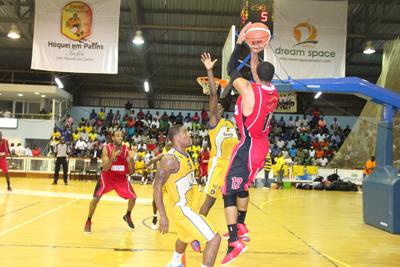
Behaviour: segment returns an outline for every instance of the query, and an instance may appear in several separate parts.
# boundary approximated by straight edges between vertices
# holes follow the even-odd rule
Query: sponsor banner
[[[267,57],[275,67],[275,71],[282,79],[286,79],[290,76],[295,79],[324,78],[345,77],[345,71],[346,42],[347,26],[347,1],[289,0],[281,0],[275,1],[274,18],[274,36],[267,50]]]
[[[296,92],[292,91],[293,92],[278,92],[279,97],[279,101],[274,112],[283,113],[296,113],[297,111],[297,97]]]
[[[92,73],[111,73],[116,74],[118,70],[118,43],[120,0],[98,0],[76,1],[54,0],[35,0],[35,18],[32,60],[31,68],[52,71]]]
[[[338,169],[338,175],[339,175],[341,180],[346,181],[351,181],[351,182],[356,184],[357,185],[362,185],[363,170],[354,170]]]

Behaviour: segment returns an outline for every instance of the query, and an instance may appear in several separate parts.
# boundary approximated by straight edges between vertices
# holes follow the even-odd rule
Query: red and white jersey
[[[201,159],[199,163],[201,164],[205,164],[207,165],[209,161],[210,156],[210,152],[208,149],[206,154],[203,149],[202,151],[201,149],[200,156],[201,154]]]
[[[8,141],[6,139],[2,139],[2,143],[0,145],[0,159],[5,158],[7,155],[8,157]]]
[[[240,130],[242,137],[247,135],[248,132],[250,138],[255,139],[267,139],[269,132],[269,124],[273,114],[273,112],[276,107],[278,102],[279,96],[275,88],[272,84],[268,86],[251,83],[252,87],[254,93],[255,103],[253,111],[249,116],[245,117],[242,112],[243,109],[242,96],[239,96],[235,106],[235,117],[237,125]],[[246,129],[245,132],[243,125]]]
[[[112,178],[113,177],[121,177],[125,178],[126,174],[130,173],[130,171],[128,165],[127,160],[129,149],[126,145],[125,146],[123,143],[121,152],[116,156],[112,163],[112,164],[111,168],[107,171],[102,170],[102,174],[107,176],[108,177]],[[109,158],[111,158],[111,152],[114,148],[114,144],[110,144],[106,145],[106,147],[108,154]]]

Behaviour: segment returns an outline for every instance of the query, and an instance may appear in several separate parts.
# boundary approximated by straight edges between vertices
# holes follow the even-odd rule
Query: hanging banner
[[[116,74],[118,71],[118,44],[120,0],[99,0],[77,1],[53,0],[35,0],[35,18],[33,47],[31,68],[36,69],[52,71],[88,73],[105,73]]]
[[[347,9],[348,5],[347,1],[341,0],[332,1],[322,0],[281,0],[275,1],[274,18],[274,37],[271,41],[267,51],[267,58],[275,67],[276,74],[282,79],[287,79],[289,76],[295,79],[324,78],[345,77],[345,71],[347,23]]]

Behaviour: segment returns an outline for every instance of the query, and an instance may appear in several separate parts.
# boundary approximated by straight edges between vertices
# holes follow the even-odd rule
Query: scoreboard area
[[[240,23],[240,29],[249,22],[255,23],[258,22],[265,24],[270,30],[272,36],[273,30],[274,6],[274,0],[245,0],[241,6]]]

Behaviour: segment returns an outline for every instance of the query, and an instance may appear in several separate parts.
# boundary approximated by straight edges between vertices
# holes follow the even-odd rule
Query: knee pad
[[[237,206],[236,201],[236,194],[233,194],[229,195],[225,195],[223,196],[224,204],[224,208],[230,207],[233,206]]]
[[[237,194],[238,198],[245,198],[249,197],[249,192],[247,191],[242,191]]]

